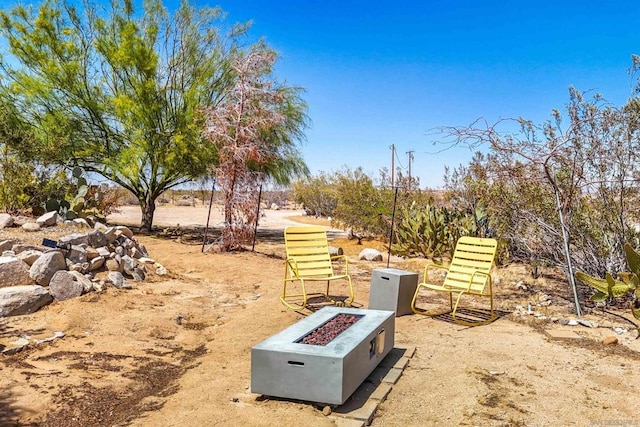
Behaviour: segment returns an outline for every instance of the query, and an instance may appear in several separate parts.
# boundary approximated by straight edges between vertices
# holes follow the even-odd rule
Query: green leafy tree
[[[30,144],[32,137],[29,126],[22,122],[19,115],[12,104],[3,100],[0,103],[0,210],[7,212],[16,212],[27,207],[31,199],[25,189],[32,185],[36,167],[29,159]]]
[[[215,148],[203,138],[199,111],[206,106],[215,106],[221,101],[222,89],[229,84],[229,59],[237,54],[245,26],[235,26],[223,32],[220,8],[196,8],[185,1],[170,14],[159,0],[144,1],[141,10],[135,9],[133,0],[115,0],[103,9],[92,4],[61,0],[45,0],[37,9],[21,5],[0,13],[0,33],[7,41],[9,48],[1,62],[0,79],[4,93],[23,116],[24,122],[33,124],[39,152],[50,161],[69,166],[81,166],[85,171],[99,174],[132,192],[141,204],[143,228],[151,230],[156,200],[164,191],[199,177],[217,160]]]

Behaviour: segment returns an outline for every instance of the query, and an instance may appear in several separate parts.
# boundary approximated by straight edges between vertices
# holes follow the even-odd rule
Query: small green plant
[[[630,271],[617,273],[618,278],[614,278],[613,274],[607,273],[604,279],[591,276],[579,271],[575,273],[577,279],[596,290],[596,292],[590,299],[595,302],[602,302],[610,298],[622,297],[631,293],[631,311],[635,319],[640,320],[640,254],[627,242],[624,247],[627,263]],[[640,337],[640,326],[636,325],[638,332],[638,337]]]
[[[95,216],[100,217],[97,207],[103,195],[101,191],[97,191],[89,192],[89,186],[86,179],[82,176],[84,172],[82,168],[78,167],[74,167],[72,171],[72,177],[76,179],[75,188],[75,193],[69,202],[66,198],[50,198],[45,203],[45,208],[47,212],[56,211],[65,219],[72,220],[76,218],[86,218],[90,216]]]

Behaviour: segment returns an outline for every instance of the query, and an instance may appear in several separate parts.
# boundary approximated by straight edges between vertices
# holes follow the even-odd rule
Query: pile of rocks
[[[76,297],[89,292],[104,292],[108,286],[124,289],[132,287],[129,278],[138,283],[144,280],[149,268],[154,268],[157,275],[167,275],[166,269],[149,257],[146,248],[138,242],[129,228],[123,226],[107,227],[97,222],[93,230],[87,233],[74,233],[61,237],[57,242],[45,239],[42,245],[34,245],[24,244],[11,240],[0,241],[0,317],[31,313],[56,300],[64,300]]]

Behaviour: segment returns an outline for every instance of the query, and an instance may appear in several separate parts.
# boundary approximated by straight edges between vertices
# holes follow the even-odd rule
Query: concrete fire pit
[[[277,334],[254,346],[251,355],[251,392],[271,396],[331,404],[343,404],[394,346],[395,312],[383,310],[369,310],[340,307],[325,307]],[[332,332],[337,328],[344,330],[331,339]],[[315,344],[304,344],[311,341]]]

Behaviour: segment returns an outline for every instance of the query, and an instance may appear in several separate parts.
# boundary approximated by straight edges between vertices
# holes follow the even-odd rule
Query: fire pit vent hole
[[[315,329],[311,331],[299,339],[295,341],[297,343],[324,346],[326,345],[364,316],[352,314],[340,313],[330,319]]]

